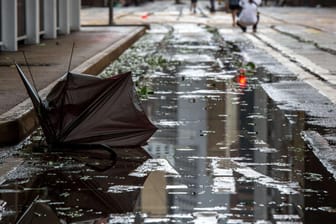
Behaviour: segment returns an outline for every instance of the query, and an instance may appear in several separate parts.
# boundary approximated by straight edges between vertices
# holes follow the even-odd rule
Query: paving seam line
[[[328,30],[324,29],[323,29],[319,27],[314,26],[305,24],[306,23],[296,23],[292,21],[287,21],[286,19],[282,19],[275,15],[272,15],[267,12],[263,11],[261,11],[262,16],[269,17],[269,18],[282,23],[284,24],[291,25],[301,26],[306,28],[318,30],[327,33],[333,33]]]
[[[335,89],[323,81],[319,80],[316,76],[305,70],[299,65],[298,64],[294,62],[280,51],[280,52],[271,47],[266,43],[256,37],[255,35],[251,34],[247,34],[246,37],[251,41],[252,41],[255,46],[265,51],[278,61],[280,63],[287,67],[289,71],[290,71],[297,76],[297,78],[305,82],[310,85],[314,88],[320,93],[326,97],[334,104],[336,104],[336,93]]]
[[[336,77],[330,73],[330,71],[319,66],[314,63],[310,60],[303,56],[295,53],[295,52],[290,49],[279,44],[277,42],[262,34],[257,34],[256,36],[262,41],[273,48],[278,51],[283,55],[289,58],[293,61],[297,62],[298,65],[304,69],[306,69],[311,73],[327,82],[330,82],[330,84],[335,85],[336,83]]]
[[[333,44],[332,40],[334,39],[334,34],[332,37],[331,34],[326,34],[330,36],[329,37],[324,39],[323,41],[324,41],[323,43],[319,42],[321,43],[315,41],[314,38],[309,38],[300,36],[294,33],[284,31],[279,28],[279,25],[276,25],[272,26],[272,29],[277,32],[295,39],[301,42],[309,43],[317,48],[330,54],[336,55],[336,48],[332,46]],[[325,32],[323,31],[318,31],[321,32]]]

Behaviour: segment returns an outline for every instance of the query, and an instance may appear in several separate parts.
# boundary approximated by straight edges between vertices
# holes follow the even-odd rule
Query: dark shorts
[[[238,5],[229,5],[229,9],[232,10],[239,10],[242,8]]]

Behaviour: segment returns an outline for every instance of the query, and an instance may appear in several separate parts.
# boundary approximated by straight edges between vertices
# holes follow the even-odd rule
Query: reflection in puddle
[[[148,159],[140,166],[136,168],[133,172],[128,175],[130,176],[134,176],[141,177],[146,176],[150,173],[156,171],[161,171],[168,175],[174,175],[177,177],[179,176],[178,172],[164,159]]]
[[[228,46],[217,47],[216,43],[210,42],[214,47],[202,48],[206,53],[199,54],[200,49],[194,45],[203,46],[202,40],[192,39],[192,34],[178,30],[180,40],[162,49],[172,60],[184,60],[173,72],[163,71],[166,76],[152,77],[154,95],[148,99],[147,104],[151,119],[162,124],[160,131],[155,134],[146,148],[155,158],[166,159],[178,173],[180,177],[165,176],[166,185],[187,186],[187,188],[179,189],[166,188],[167,213],[160,216],[163,223],[311,223],[320,220],[323,214],[325,222],[336,219],[333,215],[336,195],[331,193],[335,183],[322,168],[301,137],[300,132],[304,127],[305,115],[299,112],[286,114],[274,106],[258,82],[257,77],[248,77],[244,86],[240,85],[234,77],[236,64]],[[142,215],[142,220],[149,223],[158,217],[148,212]],[[328,181],[321,192],[321,185],[314,184],[325,181],[324,175],[328,176]],[[322,211],[321,207],[330,208]],[[201,55],[194,58],[190,55]],[[183,38],[184,33],[188,38]]]
[[[85,154],[80,156],[59,154],[26,154],[26,162],[10,173],[0,188],[0,214],[2,223],[14,223],[27,210],[32,218],[39,214],[48,214],[48,221],[40,223],[51,223],[52,219],[59,219],[67,223],[235,223],[335,223],[336,203],[335,182],[331,175],[325,171],[312,152],[308,150],[299,132],[307,128],[305,113],[292,111],[289,115],[278,109],[267,96],[256,77],[248,77],[244,86],[240,85],[235,78],[237,59],[237,53],[227,44],[219,41],[202,26],[189,24],[185,26],[174,25],[172,29],[164,29],[160,26],[154,27],[145,38],[145,50],[135,50],[141,57],[142,61],[130,60],[138,66],[136,73],[144,73],[143,54],[155,54],[168,60],[161,69],[149,69],[147,80],[154,93],[145,100],[145,109],[151,120],[160,128],[151,139],[145,149],[151,157],[142,149],[122,149],[124,155],[113,165],[106,163],[104,157],[92,161]]]
[[[149,155],[141,148],[128,149],[124,148],[120,156],[114,164],[109,159],[108,153],[104,152],[101,153],[96,151],[92,155],[90,151],[65,153],[32,153],[27,151],[28,154],[23,163],[7,175],[6,180],[1,186],[0,193],[1,197],[4,201],[1,223],[33,223],[53,223],[70,223],[91,220],[107,220],[110,213],[116,213],[133,212],[142,187],[148,176],[136,177],[127,176],[128,174],[143,164],[146,160],[150,159]]]
[[[185,124],[185,122],[178,121],[174,121],[160,120],[159,122],[155,123],[156,125],[161,126],[171,127],[180,126]]]

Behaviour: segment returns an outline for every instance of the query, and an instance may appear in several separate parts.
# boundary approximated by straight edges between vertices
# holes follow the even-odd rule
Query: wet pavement
[[[159,129],[144,148],[115,149],[119,156],[116,161],[110,160],[104,152],[46,153],[39,147],[40,133],[36,133],[21,144],[1,151],[0,158],[15,158],[7,163],[18,164],[17,168],[2,176],[0,190],[0,223],[14,223],[21,218],[22,224],[33,220],[40,223],[90,223],[318,223],[332,223],[336,222],[335,165],[333,158],[336,142],[335,108],[333,103],[316,89],[299,79],[291,67],[286,67],[269,54],[253,45],[253,39],[222,27],[216,28],[189,22],[194,16],[181,17],[177,14],[171,13],[179,22],[163,24],[153,24],[145,36],[102,72],[101,76],[132,70],[146,113]],[[240,73],[241,67],[246,70],[245,76]],[[256,68],[247,66],[252,61]]]
[[[165,218],[167,222],[196,223],[273,223],[277,222],[300,223],[315,223],[324,216],[326,224],[335,220],[333,192],[335,185],[333,177],[323,169],[318,160],[308,148],[300,134],[302,130],[309,129],[309,116],[300,111],[282,110],[273,103],[260,84],[266,75],[261,72],[247,78],[247,83],[236,82],[236,73],[239,63],[239,57],[235,57],[234,46],[220,42],[209,33],[204,34],[205,28],[185,24],[174,26],[174,31],[168,39],[174,43],[168,45],[166,49],[171,59],[179,64],[176,69],[154,75],[154,94],[148,101],[153,120],[159,123],[160,130],[151,140],[148,147],[149,152],[160,158],[165,157],[175,168],[179,176],[171,179],[173,185],[186,185],[186,188],[166,192],[170,209]]]
[[[139,87],[145,86],[150,90],[148,95],[142,95],[143,106],[150,119],[160,128],[144,148],[118,150],[118,161],[109,161],[103,153],[39,153],[32,149],[32,141],[36,145],[40,137],[38,133],[17,149],[15,155],[23,160],[17,168],[9,173],[3,181],[0,192],[2,203],[2,223],[13,223],[17,220],[37,220],[44,224],[46,218],[55,223],[234,223],[333,223],[336,219],[334,189],[336,185],[334,178],[323,166],[306,143],[314,133],[306,133],[306,138],[301,137],[306,130],[322,130],[334,137],[334,129],[318,127],[310,121],[317,116],[289,107],[280,108],[266,93],[276,90],[264,70],[258,68],[242,78],[238,72],[246,63],[236,45],[224,41],[217,30],[206,26],[193,24],[176,24],[172,25],[153,25],[149,33],[104,71],[102,75],[131,69]]]

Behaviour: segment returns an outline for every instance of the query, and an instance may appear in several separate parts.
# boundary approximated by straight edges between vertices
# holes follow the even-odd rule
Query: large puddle
[[[104,155],[72,154],[19,153],[26,159],[24,163],[9,174],[0,187],[0,211],[1,223],[13,223],[21,217],[44,220],[38,223],[257,223],[332,223],[336,221],[336,199],[334,178],[324,168],[305,143],[300,132],[309,129],[305,112],[279,110],[265,93],[258,78],[266,75],[257,73],[247,77],[247,82],[237,82],[237,70],[241,65],[239,54],[232,46],[218,39],[215,31],[206,27],[185,25],[155,26],[136,46],[125,53],[124,58],[107,68],[107,72],[131,69],[141,88],[145,86],[149,93],[143,101],[146,112],[159,129],[144,148],[124,149],[124,156],[112,165]]]

